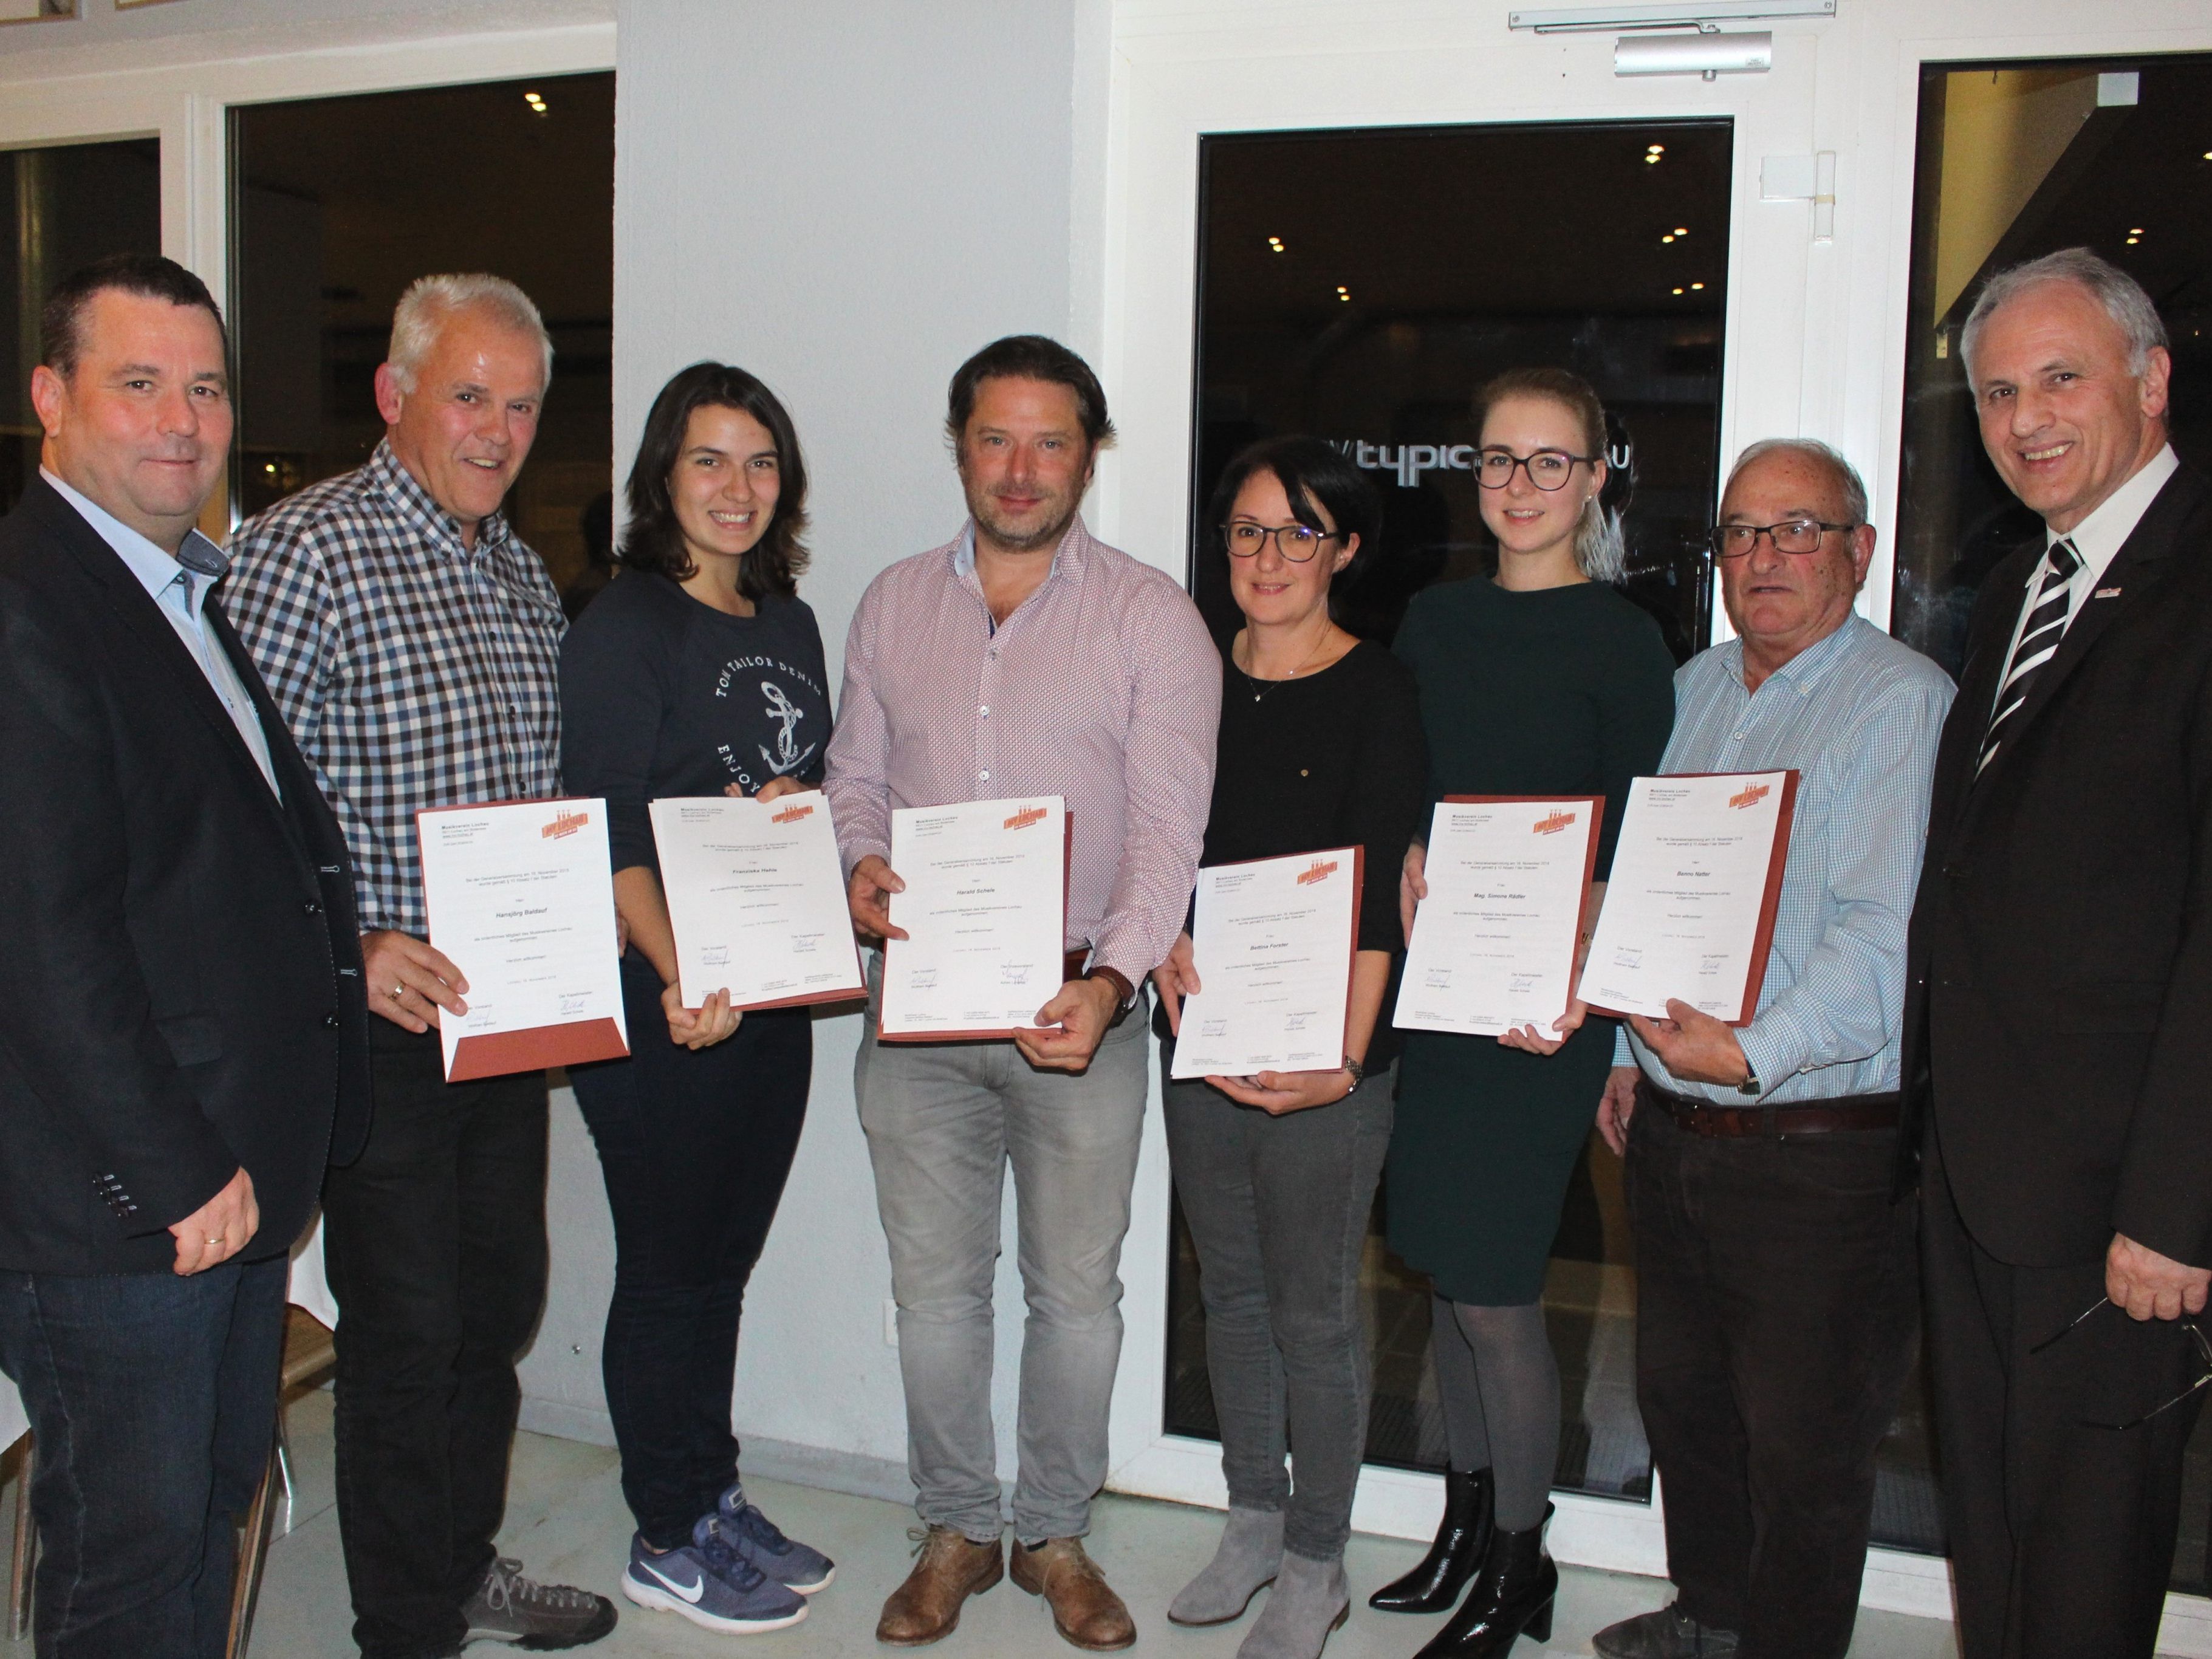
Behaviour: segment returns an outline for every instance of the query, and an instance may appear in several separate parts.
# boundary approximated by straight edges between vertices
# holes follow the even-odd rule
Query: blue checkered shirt
[[[539,559],[497,514],[479,523],[473,550],[464,546],[457,526],[383,443],[362,467],[301,490],[246,522],[228,546],[231,567],[221,596],[344,832],[355,866],[362,928],[427,933],[414,816],[421,809],[480,801],[549,798],[560,793],[558,650],[565,623],[557,592]]]
[[[1898,1087],[1907,927],[1921,866],[1937,744],[1955,689],[1937,665],[1856,616],[1771,675],[1753,696],[1744,688],[1741,641],[1729,641],[1696,656],[1675,674],[1677,720],[1660,768],[1662,774],[1796,769],[1802,773],[1773,937],[1756,1017],[1737,1036],[1768,1101],[1783,1103],[1892,1091]],[[1614,1063],[1636,1064],[1661,1087],[1718,1103],[1748,1103],[1735,1089],[1676,1080],[1623,1022]]]

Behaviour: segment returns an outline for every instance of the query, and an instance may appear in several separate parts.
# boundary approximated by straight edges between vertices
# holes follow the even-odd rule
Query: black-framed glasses
[[[1577,465],[1591,465],[1598,459],[1556,449],[1539,449],[1524,458],[1500,446],[1478,450],[1473,463],[1479,486],[1493,489],[1506,488],[1516,469],[1524,470],[1531,483],[1540,491],[1554,492],[1566,486]]]
[[[1236,520],[1221,527],[1229,553],[1235,557],[1255,557],[1272,538],[1280,556],[1288,562],[1302,563],[1314,559],[1325,542],[1336,538],[1334,532],[1324,532],[1298,523],[1270,527],[1249,520]]]
[[[1708,533],[1708,545],[1714,557],[1725,560],[1747,556],[1753,551],[1760,536],[1768,536],[1778,552],[1793,556],[1808,556],[1820,550],[1824,534],[1832,532],[1849,532],[1860,527],[1854,524],[1832,523],[1806,519],[1793,519],[1766,526],[1723,524],[1714,526]]]
[[[2145,1425],[2212,1385],[2212,1340],[2209,1340],[2193,1316],[2184,1316],[2178,1322],[2195,1342],[2203,1365],[2202,1374],[2190,1387],[2143,1415],[2125,1423],[2114,1423],[2091,1419],[2080,1419],[2082,1426],[2125,1432]],[[2102,1309],[2116,1306],[2108,1297],[2100,1298],[2055,1334],[2029,1349],[2030,1357],[2039,1355],[2067,1337]]]

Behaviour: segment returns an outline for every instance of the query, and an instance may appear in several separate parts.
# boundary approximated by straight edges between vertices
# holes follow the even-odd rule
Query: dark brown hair
[[[949,387],[946,432],[957,455],[982,380],[994,378],[1021,378],[1065,386],[1075,393],[1079,419],[1091,450],[1112,444],[1115,436],[1101,386],[1087,363],[1075,352],[1046,336],[1025,335],[1000,338],[975,353],[957,370]]]
[[[40,315],[40,362],[65,379],[72,375],[83,347],[82,329],[84,310],[99,293],[113,290],[167,301],[174,306],[203,307],[215,319],[227,362],[229,344],[222,312],[201,278],[165,257],[137,253],[111,255],[82,267],[63,278],[49,293]]]
[[[765,532],[739,562],[739,591],[750,600],[792,596],[809,557],[800,538],[805,527],[806,473],[794,428],[784,406],[765,384],[740,368],[703,361],[680,371],[663,387],[650,410],[626,488],[629,514],[618,551],[622,563],[632,570],[652,572],[680,582],[696,574],[675,514],[669,479],[683,451],[691,413],[703,407],[726,407],[750,415],[769,432],[776,454],[781,486],[776,505]]]
[[[1289,434],[1262,440],[1246,447],[1231,460],[1215,487],[1209,506],[1208,529],[1227,558],[1223,531],[1243,486],[1259,472],[1271,474],[1282,487],[1295,520],[1311,530],[1358,539],[1351,560],[1331,577],[1329,599],[1332,617],[1336,617],[1338,595],[1351,592],[1376,556],[1382,515],[1382,496],[1365,474],[1337,447],[1311,435]]]

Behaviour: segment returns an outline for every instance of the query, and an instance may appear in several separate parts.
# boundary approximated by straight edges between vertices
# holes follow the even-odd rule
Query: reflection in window
[[[1978,586],[2005,553],[2045,533],[2041,520],[2008,494],[1983,451],[1960,350],[1960,332],[1984,280],[2000,269],[2065,247],[2086,245],[2137,277],[2158,307],[2172,343],[2171,431],[2177,453],[2201,470],[2212,461],[2212,55],[1924,67],[1920,92],[1893,630],[1956,674]],[[2212,1415],[2202,1419],[2186,1458],[2181,1528],[2171,1583],[2176,1591],[2211,1591],[2207,1523],[2212,1510]],[[1917,1379],[1885,1454],[1885,1476],[1925,1469],[1924,1408]],[[1877,1500],[1875,1537],[1893,1535],[1900,1516]]]
[[[40,317],[46,295],[58,282],[83,264],[113,253],[161,253],[158,140],[147,139],[21,149],[0,155],[0,292],[8,307],[0,322],[0,362],[9,376],[0,434],[0,512],[12,507],[38,469],[41,433],[29,398],[29,377],[40,357]]]
[[[1212,137],[1203,147],[1198,434],[1193,475],[1192,590],[1219,637],[1237,625],[1218,533],[1197,520],[1230,456],[1256,437],[1299,430],[1341,444],[1381,486],[1387,511],[1379,559],[1347,604],[1353,630],[1386,641],[1419,588],[1495,568],[1468,460],[1476,437],[1471,396],[1482,381],[1509,367],[1559,364],[1589,379],[1617,420],[1612,458],[1635,477],[1625,526],[1632,595],[1656,616],[1679,658],[1705,642],[1711,602],[1702,538],[1715,510],[1732,133],[1717,123],[1533,125]],[[1565,1415],[1556,1483],[1571,1490],[1648,1502],[1651,1467],[1632,1392],[1634,1291],[1618,1163],[1595,1139],[1570,1189],[1545,1288],[1547,1322],[1563,1374]],[[1443,1433],[1429,1359],[1429,1284],[1389,1253],[1379,1203],[1366,1243],[1361,1282],[1376,1366],[1367,1455],[1378,1463],[1441,1469]],[[1215,1437],[1195,1256],[1176,1212],[1165,1420],[1170,1432]]]
[[[304,486],[360,465],[383,435],[373,377],[386,350],[393,307],[410,281],[430,272],[486,270],[513,279],[538,303],[556,344],[554,378],[535,445],[506,507],[516,528],[565,589],[586,568],[586,549],[606,519],[611,477],[613,75],[599,74],[251,106],[232,111],[237,250],[234,305],[240,362],[237,511],[242,519]]]

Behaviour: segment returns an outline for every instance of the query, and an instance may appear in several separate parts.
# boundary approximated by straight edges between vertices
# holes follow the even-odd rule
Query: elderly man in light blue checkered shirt
[[[1601,1631],[1595,1645],[1607,1659],[1842,1659],[1850,1641],[1870,1522],[1876,1451],[1909,1371],[1917,1316],[1914,1203],[1893,1197],[1906,933],[1923,853],[1936,749],[1954,689],[1940,668],[1855,614],[1875,544],[1860,479],[1824,444],[1780,439],[1747,449],[1731,475],[1711,544],[1727,611],[1739,637],[1697,656],[1676,674],[1677,722],[1661,767],[1666,774],[1796,769],[1802,775],[1772,942],[1755,1018],[1739,1030],[1676,1000],[1667,1019],[1627,1021],[1598,1115],[1601,1132],[1622,1152],[1638,1265],[1638,1402],[1667,1497],[1666,1524],[1675,1604]]]

